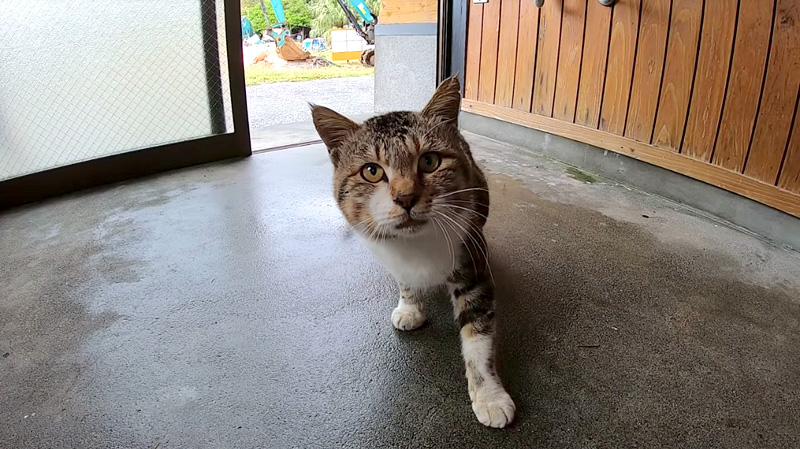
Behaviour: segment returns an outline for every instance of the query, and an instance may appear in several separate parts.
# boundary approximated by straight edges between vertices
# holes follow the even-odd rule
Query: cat
[[[488,263],[488,250],[482,229],[489,214],[489,195],[487,183],[458,127],[461,98],[458,78],[452,77],[442,82],[421,112],[393,112],[371,118],[360,125],[328,108],[311,104],[313,122],[327,149],[334,168],[333,182],[335,199],[346,220],[398,282],[400,296],[398,304],[391,314],[391,322],[397,330],[408,331],[420,327],[426,320],[423,293],[431,287],[446,285],[454,306],[455,319],[460,331],[469,394],[476,417],[482,424],[493,427],[506,427],[514,418],[516,406],[502,384],[495,367],[493,340],[495,331],[493,281]]]

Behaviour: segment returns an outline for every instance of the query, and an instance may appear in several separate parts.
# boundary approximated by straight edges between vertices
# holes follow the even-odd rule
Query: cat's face
[[[440,205],[448,200],[457,201],[457,191],[469,188],[476,182],[474,173],[476,168],[466,143],[457,130],[457,119],[460,106],[460,88],[457,78],[451,78],[442,83],[426,107],[420,113],[394,112],[372,118],[359,125],[327,108],[312,105],[312,114],[316,128],[327,146],[334,168],[334,193],[337,203],[350,225],[372,238],[379,239],[414,235],[432,227],[438,213],[449,212]]]

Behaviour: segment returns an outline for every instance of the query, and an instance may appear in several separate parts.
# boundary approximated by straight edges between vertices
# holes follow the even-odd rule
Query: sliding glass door
[[[71,190],[197,163],[250,154],[241,54],[239,0],[28,0],[0,2],[0,208]]]

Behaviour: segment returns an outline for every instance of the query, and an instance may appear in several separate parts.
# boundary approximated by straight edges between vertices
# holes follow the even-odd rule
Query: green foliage
[[[347,24],[347,18],[336,0],[308,0],[309,4],[309,8],[312,16],[311,27],[311,36],[322,36],[329,40],[330,38],[330,32],[332,28],[340,27]],[[378,15],[380,10],[380,0],[367,0],[366,2],[373,15]],[[353,13],[360,18],[356,12]]]
[[[290,28],[295,29],[302,27],[310,27],[312,22],[312,15],[308,4],[306,0],[285,0],[284,5],[285,13],[287,22]]]
[[[255,31],[260,34],[270,25],[277,24],[277,19],[269,0],[264,0],[267,12],[269,23],[264,19],[259,0],[242,0],[242,10],[244,14],[250,21]],[[290,29],[295,30],[301,27],[310,27],[312,22],[312,16],[308,4],[308,0],[285,0],[283,1],[287,24]]]
[[[250,21],[255,32],[261,35],[268,25],[266,20],[263,15],[260,5],[257,3],[244,10],[245,15]],[[267,10],[269,17],[270,24],[274,24],[276,20],[274,13],[268,5]]]

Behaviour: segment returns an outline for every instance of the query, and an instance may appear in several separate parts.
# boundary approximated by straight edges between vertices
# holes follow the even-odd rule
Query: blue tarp
[[[305,39],[302,43],[302,49],[305,51],[321,51],[326,49],[326,41],[322,38],[316,38],[314,39]]]
[[[251,23],[247,17],[242,16],[241,20],[242,38],[246,39],[250,37],[255,34]]]

